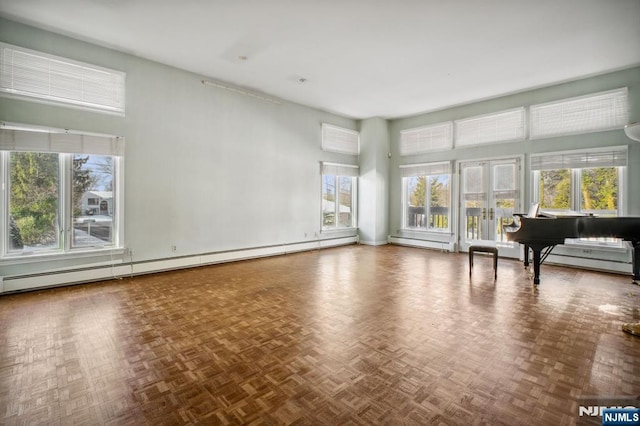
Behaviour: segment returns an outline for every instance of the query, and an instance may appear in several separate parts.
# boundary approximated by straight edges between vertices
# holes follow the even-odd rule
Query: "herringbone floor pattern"
[[[336,425],[406,424],[467,425],[575,425],[582,395],[640,395],[640,339],[622,332],[621,323],[640,320],[640,290],[628,277],[543,265],[542,285],[536,290],[520,262],[500,259],[497,282],[493,280],[491,259],[478,256],[470,279],[466,256],[395,246],[350,246],[324,250],[0,297],[0,423],[8,425],[36,424],[69,425],[293,424]]]

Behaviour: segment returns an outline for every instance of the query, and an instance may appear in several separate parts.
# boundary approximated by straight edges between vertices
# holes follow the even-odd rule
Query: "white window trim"
[[[27,252],[23,251],[15,252],[9,252],[9,219],[8,215],[9,201],[9,186],[10,168],[9,153],[14,152],[26,151],[22,149],[14,150],[3,149],[0,144],[0,160],[3,172],[0,176],[0,188],[4,189],[0,198],[0,227],[3,237],[0,243],[0,263],[9,264],[33,261],[39,261],[119,253],[123,250],[124,238],[124,139],[110,135],[99,135],[110,140],[118,140],[118,152],[109,154],[99,153],[94,155],[107,155],[113,157],[114,164],[113,177],[114,198],[115,206],[113,222],[113,242],[101,245],[76,247],[72,247],[70,235],[73,229],[70,206],[70,197],[68,193],[71,177],[71,166],[72,156],[79,153],[68,154],[55,151],[49,151],[62,157],[59,167],[60,173],[60,190],[59,199],[61,203],[58,209],[61,225],[63,229],[59,231],[61,235],[61,248],[56,248]],[[0,136],[5,132],[38,132],[42,133],[44,128],[36,126],[13,124],[11,128],[5,124],[0,130]],[[98,134],[84,133],[70,130],[70,134],[82,136],[88,135],[95,139]],[[90,147],[83,153],[90,153]]]

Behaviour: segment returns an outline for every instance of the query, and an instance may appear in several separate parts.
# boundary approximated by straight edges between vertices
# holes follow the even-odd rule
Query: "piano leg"
[[[640,241],[632,241],[632,250],[633,272],[633,279],[635,284],[640,284]],[[624,332],[640,337],[640,321],[635,323],[631,323],[623,324],[622,329]]]
[[[528,247],[525,243],[524,248],[524,266],[526,269],[529,265],[529,245]]]
[[[537,285],[540,283],[540,274],[541,254],[541,250],[533,249],[533,253],[534,273],[534,284]]]
[[[632,241],[632,251],[633,273],[633,278],[634,282],[640,284],[640,241]]]

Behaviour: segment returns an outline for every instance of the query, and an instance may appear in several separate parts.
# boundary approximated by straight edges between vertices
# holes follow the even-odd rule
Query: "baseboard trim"
[[[356,243],[356,237],[354,236],[268,246],[247,248],[169,258],[130,262],[104,265],[105,264],[86,266],[72,269],[49,271],[35,274],[0,277],[0,294],[5,294],[100,281],[119,278],[201,266],[267,257],[334,247]]]
[[[367,245],[372,246],[377,246],[384,245],[388,244],[388,241],[385,240],[381,241],[369,241],[359,240],[359,244]]]

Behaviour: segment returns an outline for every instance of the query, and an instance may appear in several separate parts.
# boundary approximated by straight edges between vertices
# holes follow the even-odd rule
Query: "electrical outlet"
[[[176,245],[172,245],[171,247],[171,251],[174,252],[178,251],[177,250],[177,246]]]

